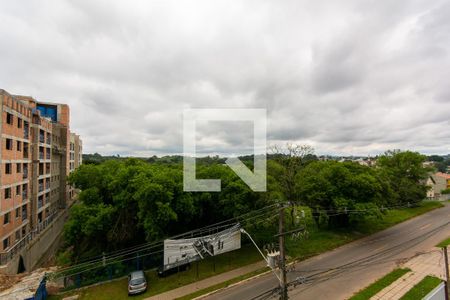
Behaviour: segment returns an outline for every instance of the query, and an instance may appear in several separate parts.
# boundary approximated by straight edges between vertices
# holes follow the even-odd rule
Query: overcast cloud
[[[39,100],[67,103],[71,106],[72,129],[83,136],[84,152],[143,156],[182,153],[182,111],[186,108],[266,108],[268,113],[268,139],[271,144],[282,144],[288,141],[313,145],[319,154],[372,155],[393,148],[410,149],[428,153],[450,154],[450,1],[444,1],[180,1],[102,1],[96,0],[60,1],[6,1],[0,1],[0,87],[14,94],[30,95]],[[211,123],[199,129],[199,144],[205,153],[248,153],[251,149],[251,125]]]

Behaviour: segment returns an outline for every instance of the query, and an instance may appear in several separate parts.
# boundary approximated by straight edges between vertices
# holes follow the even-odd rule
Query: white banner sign
[[[164,270],[166,270],[194,261],[200,260],[210,256],[218,255],[227,252],[241,248],[241,233],[239,223],[237,225],[217,233],[199,237],[186,239],[180,239],[172,240],[168,239],[164,240],[164,265],[163,263]]]

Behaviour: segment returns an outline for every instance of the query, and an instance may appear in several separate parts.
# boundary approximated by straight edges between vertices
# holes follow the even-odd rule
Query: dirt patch
[[[27,275],[26,274],[12,275],[6,275],[0,274],[0,291],[3,291],[10,288],[16,284],[16,283],[20,282],[23,277]]]

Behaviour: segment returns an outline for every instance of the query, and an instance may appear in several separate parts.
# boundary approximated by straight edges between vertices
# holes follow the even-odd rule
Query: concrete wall
[[[68,216],[68,210],[63,210],[57,218],[50,224],[37,236],[27,245],[11,260],[5,265],[0,267],[0,273],[5,274],[17,274],[19,266],[20,257],[22,257],[26,272],[31,271],[37,267],[43,256],[49,256],[50,253],[46,251],[56,251],[56,247],[52,247],[56,240],[57,242],[63,229],[64,224]]]

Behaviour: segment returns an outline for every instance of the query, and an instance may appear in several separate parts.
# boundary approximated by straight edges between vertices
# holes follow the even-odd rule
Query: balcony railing
[[[58,218],[58,212],[54,212],[49,216],[42,222],[37,225],[37,226],[14,245],[9,249],[0,253],[0,265],[4,265],[6,264],[15,257],[15,255],[19,253],[21,249],[22,249],[40,234],[44,230],[56,219]]]

